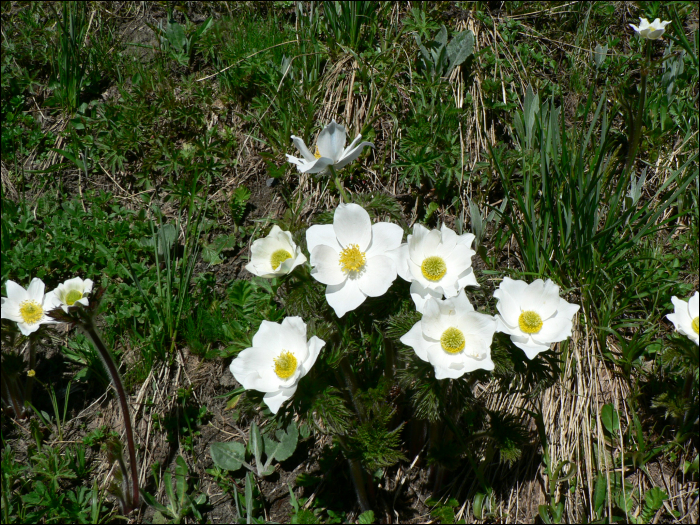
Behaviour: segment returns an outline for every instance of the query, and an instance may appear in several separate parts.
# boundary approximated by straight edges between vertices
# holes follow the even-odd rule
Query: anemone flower
[[[443,300],[437,300],[431,297],[426,301],[423,317],[400,339],[402,343],[412,347],[419,358],[430,363],[434,367],[436,379],[452,378],[456,379],[477,369],[494,370],[494,365],[490,353],[490,348],[496,328],[496,320],[491,316],[476,312],[462,290],[456,297]]]
[[[57,300],[57,306],[59,306],[67,313],[69,308],[77,303],[87,307],[89,303],[87,296],[92,290],[93,281],[89,279],[84,280],[78,277],[68,280],[61,284],[52,292],[55,296]]]
[[[41,279],[33,278],[26,290],[16,283],[10,280],[6,282],[7,297],[1,297],[1,318],[8,319],[17,323],[22,334],[27,336],[39,329],[40,325],[56,323],[51,318],[47,316],[47,312],[58,306],[54,292],[45,294],[45,285]]]
[[[368,212],[356,204],[340,204],[335,211],[333,225],[313,225],[307,230],[306,237],[312,268],[311,275],[320,282],[327,285],[325,297],[338,317],[357,308],[369,297],[379,297],[385,293],[397,277],[395,261],[386,253],[400,246],[403,235],[403,229],[395,224],[384,222],[372,224]]]
[[[255,241],[251,247],[251,262],[244,267],[250,272],[260,277],[269,278],[288,274],[296,267],[306,262],[306,258],[302,253],[300,248],[294,243],[290,232],[282,230],[275,224],[267,237]]]
[[[671,21],[661,21],[658,17],[650,24],[646,18],[640,18],[640,22],[639,26],[632,24],[628,24],[642,37],[651,40],[656,40],[662,37],[665,31],[665,27],[669,24],[671,24]]]
[[[294,135],[290,136],[294,144],[300,152],[303,158],[298,158],[291,155],[286,155],[288,161],[297,166],[298,171],[312,174],[324,172],[331,166],[337,171],[358,158],[365,146],[375,147],[371,142],[360,142],[363,135],[359,134],[346,149],[346,130],[344,126],[337,124],[334,120],[322,129],[318,137],[315,153],[313,155],[301,138]]]
[[[559,287],[549,279],[545,282],[539,278],[531,284],[505,277],[499,287],[494,293],[494,297],[498,299],[497,308],[500,314],[497,318],[498,326],[497,331],[509,334],[512,342],[524,351],[529,359],[533,359],[539,353],[550,349],[551,343],[560,342],[571,336],[573,316],[581,306],[570,303],[559,297]]]
[[[674,306],[674,313],[665,315],[674,325],[677,331],[689,338],[696,344],[700,345],[699,324],[699,293],[696,291],[694,295],[687,302],[679,299],[676,296],[672,297],[672,302]]]
[[[440,230],[430,230],[416,223],[413,228],[413,235],[409,234],[406,242],[392,253],[397,265],[398,274],[405,280],[411,282],[410,292],[418,311],[423,313],[426,301],[431,297],[437,299],[455,297],[466,286],[478,286],[471,264],[471,258],[475,253],[471,246],[476,236],[470,233],[459,235],[443,224]]]
[[[273,413],[277,413],[282,403],[291,398],[295,392],[300,379],[306,375],[314,364],[325,342],[314,335],[307,342],[306,333],[306,325],[300,317],[287,317],[279,324],[263,320],[258,331],[253,337],[253,346],[240,352],[230,365],[230,370],[237,381],[246,389],[252,389],[265,393],[263,400]]]

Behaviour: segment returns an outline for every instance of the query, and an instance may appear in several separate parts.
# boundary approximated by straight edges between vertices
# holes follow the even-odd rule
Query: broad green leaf
[[[240,469],[245,459],[245,445],[242,443],[234,441],[218,443],[212,443],[210,450],[211,456],[214,464],[223,469],[233,471]]]
[[[600,416],[603,424],[608,431],[612,434],[617,432],[620,427],[620,423],[619,416],[617,412],[611,404],[607,404],[602,407]]]

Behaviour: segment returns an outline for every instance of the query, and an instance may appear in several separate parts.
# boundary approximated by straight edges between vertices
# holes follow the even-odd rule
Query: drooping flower
[[[17,323],[22,334],[27,336],[39,329],[40,325],[56,323],[51,318],[47,316],[47,312],[58,306],[58,302],[53,292],[45,294],[45,286],[42,280],[34,277],[26,290],[18,284],[10,280],[6,282],[7,297],[1,297],[1,318],[8,319]]]
[[[563,341],[571,336],[573,316],[581,306],[570,303],[559,297],[559,287],[549,279],[545,282],[539,278],[530,284],[505,277],[499,287],[494,293],[494,297],[498,299],[497,308],[500,314],[497,318],[498,326],[497,331],[509,334],[512,342],[524,351],[529,359],[533,359],[539,353],[550,349],[551,343]]]
[[[55,296],[57,300],[57,304],[67,313],[69,308],[77,303],[88,306],[89,302],[87,296],[92,291],[93,281],[89,279],[84,280],[78,277],[68,280],[61,284],[52,292]]]
[[[357,159],[365,146],[375,147],[371,142],[360,142],[362,135],[358,134],[349,146],[345,149],[346,135],[346,128],[332,120],[320,133],[317,140],[316,150],[313,155],[301,138],[294,135],[290,136],[294,144],[300,152],[303,158],[298,158],[291,155],[286,155],[288,161],[297,166],[298,171],[312,174],[326,171],[331,164],[336,171]]]
[[[674,305],[674,312],[665,316],[674,324],[676,330],[690,339],[700,346],[699,323],[699,293],[696,291],[694,295],[687,302],[672,296],[672,302]]]
[[[455,379],[476,369],[493,370],[495,365],[491,359],[490,348],[496,328],[496,321],[492,316],[475,312],[463,289],[456,297],[443,300],[437,300],[431,297],[426,301],[423,317],[400,339],[402,343],[412,347],[419,358],[433,364],[436,379],[450,378]]]
[[[651,40],[655,40],[661,38],[665,31],[665,27],[669,24],[671,24],[671,21],[661,21],[658,17],[650,24],[646,18],[640,18],[640,22],[639,26],[632,24],[628,24],[642,37]]]
[[[476,236],[470,233],[459,235],[443,224],[440,230],[430,230],[416,223],[413,228],[413,234],[409,234],[406,242],[393,252],[397,265],[398,274],[405,280],[411,282],[410,292],[418,311],[424,314],[424,305],[429,298],[440,299],[454,297],[466,286],[478,286],[471,264],[471,258],[475,253],[471,246]]]
[[[258,276],[268,278],[288,274],[296,267],[306,262],[306,258],[299,247],[294,243],[290,232],[282,230],[275,224],[267,237],[255,241],[251,247],[251,262],[244,267],[250,272]]]
[[[230,365],[230,369],[236,380],[246,389],[256,390],[265,393],[263,399],[273,413],[277,413],[282,403],[291,398],[295,392],[300,379],[306,375],[314,364],[325,342],[314,335],[307,342],[306,333],[306,325],[300,317],[287,317],[279,324],[263,320],[258,331],[253,337],[253,346],[240,352]]]
[[[306,236],[312,270],[311,275],[320,282],[327,285],[326,299],[339,318],[358,307],[369,297],[378,297],[384,294],[396,278],[397,272],[394,260],[386,255],[388,251],[398,248],[403,236],[403,229],[395,224],[384,222],[372,224],[368,212],[356,204],[340,204],[334,214],[333,225],[313,225],[307,231]]]

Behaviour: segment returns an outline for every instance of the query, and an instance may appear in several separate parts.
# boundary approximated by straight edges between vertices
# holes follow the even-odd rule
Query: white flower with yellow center
[[[665,27],[669,24],[671,24],[671,21],[660,21],[659,17],[649,24],[648,19],[640,17],[640,22],[639,26],[632,24],[628,24],[642,37],[651,40],[656,40],[662,37],[665,31]]]
[[[325,342],[314,335],[307,342],[306,333],[306,325],[300,317],[287,317],[279,324],[268,321],[262,321],[259,330],[253,337],[253,346],[240,352],[230,365],[230,370],[237,381],[246,389],[256,390],[265,393],[263,399],[273,413],[277,413],[281,405],[294,395],[300,379],[306,375],[314,364]]]
[[[395,261],[385,253],[399,247],[403,236],[403,230],[399,225],[383,222],[372,224],[368,212],[356,204],[340,204],[334,214],[333,225],[313,225],[307,231],[306,236],[312,270],[311,275],[320,282],[327,285],[326,298],[338,317],[357,308],[369,297],[377,297],[384,294],[396,278],[397,274]]]
[[[426,301],[422,319],[417,323],[400,339],[402,343],[413,348],[417,356],[434,367],[436,379],[452,378],[456,379],[477,369],[494,370],[494,364],[491,359],[490,348],[496,328],[496,320],[491,316],[476,312],[462,290],[456,297],[444,300],[430,298]]]
[[[291,155],[286,155],[288,161],[297,166],[298,171],[305,173],[318,173],[326,171],[331,164],[336,171],[357,159],[365,146],[375,147],[371,142],[360,142],[363,135],[359,134],[346,149],[346,129],[334,120],[319,133],[316,148],[313,155],[301,138],[294,135],[290,136],[294,144],[300,152],[303,158],[298,158]]]
[[[560,342],[571,336],[573,317],[581,306],[572,304],[559,297],[559,287],[549,279],[545,282],[539,278],[530,284],[505,277],[499,287],[494,293],[494,297],[498,299],[497,308],[500,314],[497,318],[499,332],[510,334],[512,342],[524,351],[529,359],[535,358],[539,353],[550,349],[551,343]]]
[[[93,281],[89,279],[84,280],[78,277],[68,280],[61,284],[52,292],[58,301],[58,305],[67,313],[69,308],[77,303],[87,307],[89,303],[87,296],[92,291]]]
[[[672,297],[672,302],[674,305],[674,313],[665,315],[674,325],[677,331],[689,338],[696,344],[700,345],[699,324],[699,293],[696,291],[694,295],[687,302],[679,299],[676,296]]]
[[[57,307],[58,302],[53,292],[44,295],[45,285],[39,278],[33,278],[26,290],[16,283],[8,280],[6,284],[7,297],[1,297],[1,318],[16,322],[22,334],[27,336],[39,329],[40,325],[56,323],[47,316],[47,312]]]
[[[288,274],[296,267],[306,262],[306,258],[299,247],[294,243],[290,232],[282,230],[275,224],[267,237],[254,241],[251,247],[251,262],[244,267],[250,272],[260,277],[269,278]]]
[[[441,230],[430,230],[416,223],[413,228],[413,234],[409,234],[405,243],[392,253],[396,261],[398,274],[407,281],[411,282],[410,292],[418,311],[424,314],[424,305],[429,298],[440,299],[454,297],[466,286],[478,286],[471,264],[471,258],[475,253],[471,246],[476,236],[470,233],[459,235],[443,224]]]

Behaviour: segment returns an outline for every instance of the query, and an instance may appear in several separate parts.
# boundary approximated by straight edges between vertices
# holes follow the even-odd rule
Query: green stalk
[[[29,337],[29,370],[35,370],[36,366],[36,350],[35,346],[37,334],[39,332],[33,332]],[[28,377],[25,384],[24,399],[24,403],[27,407],[31,402],[32,393],[34,382],[34,377]],[[23,414],[17,414],[17,417],[19,417]]]
[[[635,120],[631,144],[623,174],[625,177],[631,173],[641,138],[642,130],[642,123],[645,107],[645,103],[647,87],[647,77],[649,72],[650,64],[651,41],[647,40],[646,45],[646,59],[640,71],[641,75],[641,85],[639,103],[637,115]]]
[[[341,200],[346,203],[350,202],[346,193],[343,185],[339,178],[337,173],[334,168],[333,165],[329,165],[329,168],[334,179],[335,184],[341,196]]]
[[[131,476],[131,483],[127,484],[132,491],[132,502],[124,501],[125,507],[124,512],[128,514],[132,510],[138,507],[140,498],[138,482],[138,477],[135,446],[129,408],[125,392],[117,366],[111,354],[98,334],[93,322],[92,315],[81,310],[82,326],[92,340],[100,355],[107,371],[111,377],[112,383],[118,395],[124,421],[128,449],[130,458]],[[125,467],[120,460],[120,466],[123,471],[125,479],[128,479],[128,474]]]
[[[349,465],[351,476],[358,501],[360,505],[362,512],[365,512],[371,508],[370,506],[365,484],[364,475],[359,461],[355,458],[348,458],[347,459]],[[338,435],[338,439],[345,450],[347,455],[349,450],[345,436]]]
[[[344,356],[340,361],[340,367],[346,387],[350,393],[353,404],[358,416],[361,422],[365,420],[365,414],[361,403],[357,398],[357,389],[358,389],[356,376],[350,365],[346,356]]]

